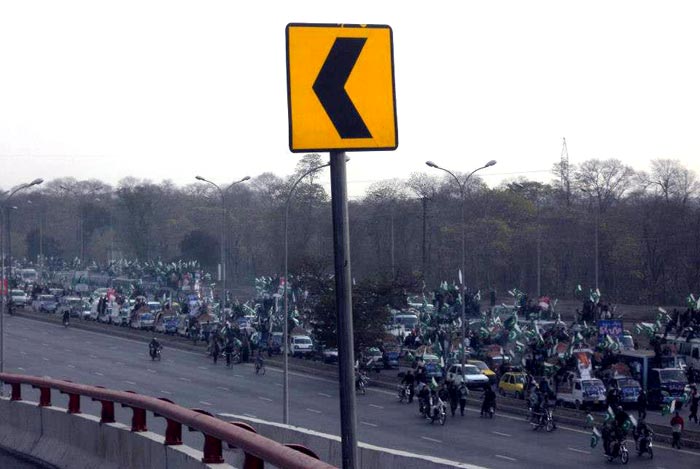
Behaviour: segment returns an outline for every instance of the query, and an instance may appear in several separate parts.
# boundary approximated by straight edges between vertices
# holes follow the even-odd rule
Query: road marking
[[[314,413],[321,414],[322,412],[322,411],[314,409],[306,408],[307,411]]]
[[[371,404],[368,405],[371,407],[372,407],[380,409],[384,409],[384,407],[379,405]]]
[[[65,352],[68,353],[72,353],[72,350],[68,349],[65,349]]]
[[[76,368],[76,366],[71,364],[68,364],[67,366],[68,368],[72,368],[72,369]]]
[[[438,443],[444,443],[440,440],[428,437],[422,436],[421,435],[421,439],[422,439],[433,442]]]
[[[21,355],[27,355],[27,352],[23,351],[20,351]]]
[[[378,427],[378,425],[377,424],[369,423],[371,422],[360,421],[360,423],[368,426],[374,427]]]
[[[242,414],[245,416],[247,416],[253,418],[258,418],[255,415],[247,413]],[[222,415],[226,415],[224,414],[219,414]]]
[[[156,370],[148,369],[147,370],[148,372],[153,373],[157,373]]]
[[[222,386],[217,386],[217,389],[227,392],[230,392],[230,389]]]
[[[571,451],[583,454],[591,454],[591,452],[590,451],[586,451],[570,447],[566,448]]]
[[[201,404],[209,406],[210,406],[214,405],[210,403],[211,402],[203,401],[199,401]]]
[[[319,392],[320,393],[316,393],[319,395],[324,397],[331,398],[332,396],[328,394]]]
[[[95,375],[102,376],[104,376],[104,374],[100,372],[95,372]]]
[[[118,366],[122,366],[125,364],[122,362],[116,362],[116,365]]]
[[[25,368],[21,367],[17,367],[18,370],[25,371]]]
[[[42,356],[42,360],[47,361],[49,361],[49,358],[43,357]]]
[[[275,383],[275,385],[279,387],[283,387],[283,384],[279,383]]]
[[[509,434],[496,431],[492,431],[491,433],[502,436],[506,437],[510,437],[513,436]]]
[[[45,347],[48,347],[48,344],[44,343],[40,344]]]
[[[172,395],[173,393],[169,391],[163,390],[162,390],[159,392],[167,395]]]
[[[266,397],[258,396],[258,399],[270,402],[274,401],[271,399]]]
[[[511,461],[518,461],[514,458],[512,458],[507,456],[496,454],[495,457],[506,460]]]
[[[191,379],[184,377],[180,377],[179,380],[189,382],[191,382]]]
[[[136,383],[135,382],[126,380],[127,381],[123,381],[126,383],[132,385],[136,385]]]
[[[92,359],[96,359],[99,358],[95,355],[90,355],[88,356]]]
[[[243,378],[243,376],[239,374],[235,374],[233,375],[234,377]]]
[[[198,369],[204,370],[208,370],[209,368],[205,366],[198,366]]]

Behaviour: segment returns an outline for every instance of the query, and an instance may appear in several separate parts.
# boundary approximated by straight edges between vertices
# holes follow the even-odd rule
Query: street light
[[[78,220],[79,228],[78,226],[79,248],[79,252],[81,267],[84,262],[84,213],[82,207],[81,208],[82,203],[80,194],[72,188],[64,185],[60,185],[59,188],[74,195],[78,201]]]
[[[595,254],[594,252],[595,262],[594,266],[595,274],[595,287],[597,291],[599,287],[599,226],[600,208],[600,204],[598,204],[595,211],[594,228],[594,232]],[[581,187],[578,188],[592,199],[596,196],[590,190]]]
[[[2,307],[0,310],[0,373],[4,373],[4,317],[9,295],[9,282],[7,279],[5,265],[4,244],[2,241],[4,237],[0,231],[0,257],[2,257],[0,285],[3,289],[2,300]],[[18,192],[43,183],[43,179],[38,178],[28,183],[21,184],[16,188],[4,199],[0,205],[0,217],[5,216],[5,210],[10,207],[7,205],[10,199]],[[3,395],[3,386],[0,382],[0,395]]]
[[[283,289],[284,303],[283,334],[283,342],[282,346],[283,358],[283,424],[289,424],[289,394],[288,363],[288,355],[287,351],[288,343],[288,320],[289,316],[288,309],[288,297],[287,293],[288,277],[288,219],[290,202],[297,185],[307,176],[325,167],[331,166],[329,162],[313,168],[307,171],[298,178],[292,186],[288,194],[285,205],[284,244],[284,285]]]
[[[224,191],[215,183],[199,175],[194,178],[196,179],[209,184],[215,187],[220,195],[222,211],[222,219],[220,245],[220,253],[222,296],[221,297],[221,310],[223,314],[224,308],[225,308],[227,287],[226,282],[226,271],[225,246],[226,236],[225,238],[227,214],[225,199],[225,193],[227,192],[235,185],[249,180],[251,176],[246,176],[243,178],[230,184]]]
[[[447,173],[454,179],[460,189],[461,207],[462,235],[461,270],[462,277],[461,282],[462,303],[461,310],[461,329],[460,346],[462,382],[465,378],[465,360],[464,345],[466,333],[466,260],[466,230],[465,209],[466,201],[465,194],[466,186],[473,174],[480,170],[493,166],[497,163],[495,160],[490,160],[485,165],[474,170],[469,174],[463,182],[451,171],[441,167],[432,161],[426,161],[426,165],[432,168],[439,169]]]

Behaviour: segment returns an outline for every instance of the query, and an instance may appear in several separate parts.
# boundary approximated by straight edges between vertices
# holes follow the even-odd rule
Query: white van
[[[293,356],[301,356],[299,357],[307,356],[313,353],[313,342],[309,336],[301,335],[290,336],[290,342],[289,353]]]

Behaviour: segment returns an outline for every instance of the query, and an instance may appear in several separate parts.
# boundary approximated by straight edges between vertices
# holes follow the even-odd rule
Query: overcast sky
[[[432,1],[175,1],[59,1],[3,0],[0,4],[0,189],[37,177],[99,178],[113,184],[125,176],[190,183],[197,173],[220,183],[268,171],[283,175],[290,173],[301,155],[289,153],[286,88],[285,27],[288,22],[387,24],[393,27],[399,143],[398,151],[354,153],[348,166],[349,192],[357,197],[371,181],[430,170],[423,164],[427,158],[456,171],[467,172],[494,158],[499,164],[480,173],[490,186],[519,175],[544,181],[561,154],[562,136],[567,139],[571,163],[591,158],[618,158],[638,169],[646,169],[653,158],[675,158],[700,173],[700,1]]]

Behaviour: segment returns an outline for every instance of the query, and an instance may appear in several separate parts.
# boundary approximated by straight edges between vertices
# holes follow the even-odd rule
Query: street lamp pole
[[[225,194],[235,185],[246,181],[250,179],[250,176],[246,176],[240,180],[232,182],[224,191],[215,183],[201,176],[197,175],[195,179],[209,184],[216,188],[220,196],[221,201],[222,217],[220,240],[220,253],[221,275],[222,294],[221,295],[221,311],[223,312],[225,307],[227,287],[225,246],[226,240],[226,229],[227,213],[225,201]]]
[[[284,239],[284,284],[283,288],[284,306],[283,333],[283,342],[282,346],[283,356],[283,424],[289,424],[289,394],[288,359],[287,347],[288,341],[288,321],[289,317],[288,308],[288,296],[287,292],[288,286],[288,219],[290,202],[296,188],[301,181],[309,175],[331,165],[329,161],[328,163],[315,167],[307,171],[296,180],[290,189],[285,204]]]
[[[594,264],[595,286],[597,291],[599,287],[599,229],[600,207],[599,203],[595,208],[594,215],[595,213],[594,222]],[[581,191],[589,195],[592,201],[594,195],[589,190],[584,188],[580,188]]]
[[[4,373],[4,317],[9,295],[9,282],[7,279],[5,261],[5,255],[4,250],[0,250],[0,258],[2,256],[0,285],[2,286],[4,290],[2,296],[2,308],[0,308],[0,373]],[[43,183],[43,179],[37,178],[30,182],[22,184],[13,190],[0,204],[0,216],[4,216],[10,199],[18,192],[33,186]],[[3,395],[3,390],[2,383],[0,383],[0,395]],[[0,231],[0,238],[4,238],[4,237]]]
[[[471,177],[478,171],[497,164],[495,160],[491,160],[483,166],[476,169],[469,174],[463,182],[451,171],[444,168],[431,161],[427,161],[426,165],[433,168],[442,170],[450,175],[455,181],[459,188],[461,201],[462,246],[461,255],[461,272],[462,276],[461,283],[461,314],[460,357],[462,380],[464,380],[465,360],[464,345],[466,334],[466,240],[466,222],[465,218],[466,192],[466,186]]]

